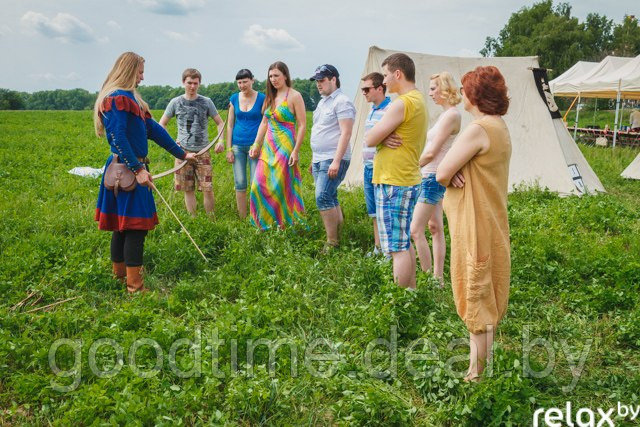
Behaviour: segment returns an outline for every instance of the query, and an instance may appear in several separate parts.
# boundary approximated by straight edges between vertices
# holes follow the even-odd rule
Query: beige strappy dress
[[[453,295],[458,313],[471,333],[477,334],[486,332],[488,324],[495,328],[505,314],[508,301],[510,282],[510,249],[509,228],[507,212],[507,198],[511,142],[508,130],[502,118],[498,116],[486,116],[473,122],[483,127],[489,136],[490,146],[486,153],[474,157],[461,169],[466,181],[463,188],[447,187],[444,200],[444,208],[448,222],[451,240],[451,259],[450,264]]]

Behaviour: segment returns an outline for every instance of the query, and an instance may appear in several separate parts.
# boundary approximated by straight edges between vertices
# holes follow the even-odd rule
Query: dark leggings
[[[120,232],[115,230],[112,235],[111,246],[111,260],[114,262],[125,262],[126,266],[134,267],[143,265],[143,258],[144,240],[148,230],[127,230]]]

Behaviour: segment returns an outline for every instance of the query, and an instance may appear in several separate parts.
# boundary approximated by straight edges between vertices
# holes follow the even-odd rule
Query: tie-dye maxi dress
[[[298,163],[291,168],[287,163],[295,145],[295,116],[288,106],[286,97],[273,113],[270,107],[264,112],[268,120],[267,131],[251,187],[250,196],[250,212],[252,224],[264,230],[269,229],[276,225],[282,228],[287,224],[291,225],[295,222],[301,222],[304,214],[304,205],[301,195],[301,177]]]

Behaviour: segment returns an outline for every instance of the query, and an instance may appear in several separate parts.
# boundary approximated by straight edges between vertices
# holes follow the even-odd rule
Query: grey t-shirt
[[[200,95],[194,100],[188,100],[182,95],[172,99],[169,103],[164,113],[168,118],[177,117],[178,136],[177,141],[182,147],[190,151],[198,151],[206,146],[208,142],[208,117],[213,117],[219,114],[213,102],[210,98]]]

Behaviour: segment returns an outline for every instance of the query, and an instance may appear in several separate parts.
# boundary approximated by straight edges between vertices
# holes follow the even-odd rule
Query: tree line
[[[5,89],[0,89],[0,110],[92,110],[97,96],[97,92],[90,92],[83,89],[38,91],[33,93],[21,92]],[[172,98],[184,93],[184,87],[160,86],[140,86],[138,90],[143,98],[149,105],[151,109],[163,110]],[[230,96],[239,90],[235,82],[226,82],[200,86],[199,94],[211,98],[218,109],[227,110]],[[301,93],[307,110],[311,111],[315,108],[320,98],[315,82],[303,79],[293,79],[292,86]],[[255,81],[254,89],[265,92],[265,81]]]
[[[512,14],[508,21],[496,37],[487,37],[480,54],[484,56],[538,56],[541,67],[549,69],[549,79],[557,77],[578,61],[599,61],[608,55],[630,57],[640,55],[640,27],[636,16],[626,15],[620,23],[615,23],[604,15],[589,13],[583,22],[571,15],[571,4],[563,2],[554,5],[552,0],[544,0],[529,7],[524,7]],[[30,93],[0,89],[0,110],[92,110],[97,94],[82,89],[41,91]],[[159,86],[141,86],[139,90],[152,109],[164,109],[170,99],[183,93],[183,87]],[[219,109],[227,109],[229,97],[238,90],[234,82],[209,84],[200,88],[200,93],[211,98]],[[293,85],[302,95],[307,110],[313,110],[320,98],[314,82],[294,78]],[[256,81],[254,88],[261,91],[265,89],[265,81]]]
[[[550,79],[560,75],[578,61],[589,61],[598,62],[608,55],[627,57],[633,57],[640,54],[640,27],[636,16],[626,15],[620,23],[615,23],[604,15],[590,12],[582,23],[578,18],[571,16],[571,7],[569,3],[560,3],[554,6],[553,0],[545,0],[528,7],[523,7],[512,15],[497,37],[487,37],[484,48],[479,52],[484,56],[539,56],[540,66],[550,69],[549,74]]]

